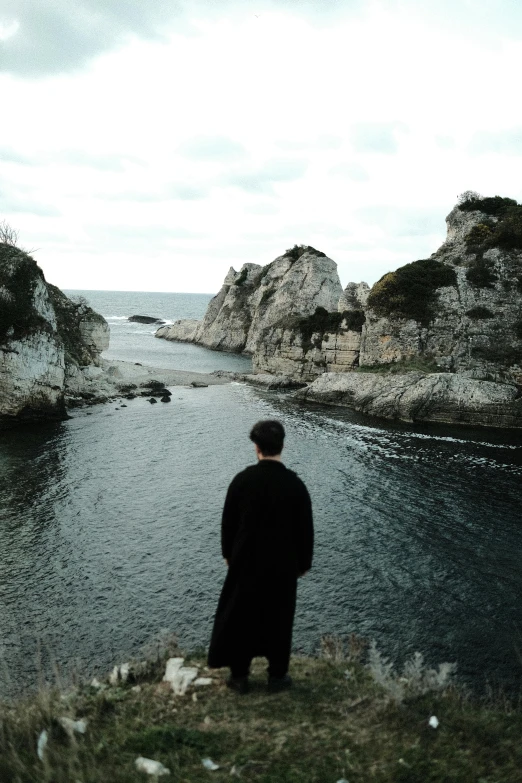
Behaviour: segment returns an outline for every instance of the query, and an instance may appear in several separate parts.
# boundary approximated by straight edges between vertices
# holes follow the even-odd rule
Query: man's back
[[[235,476],[228,489],[222,516],[222,554],[229,568],[218,603],[207,663],[212,667],[231,666],[230,686],[245,692],[252,657],[263,656],[269,660],[269,684],[285,687],[292,683],[288,673],[298,578],[311,568],[313,545],[313,524],[310,498],[303,482],[280,461],[285,433],[281,423],[272,419],[256,423],[249,436],[255,445],[258,462]]]
[[[294,577],[310,568],[313,548],[313,530],[311,520],[311,505],[306,487],[293,471],[289,470],[280,462],[272,460],[263,460],[238,474],[230,485],[222,516],[222,543],[223,553],[231,568],[254,568],[256,572],[276,569]]]

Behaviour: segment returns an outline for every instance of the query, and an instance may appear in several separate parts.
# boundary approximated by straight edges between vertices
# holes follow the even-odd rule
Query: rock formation
[[[230,269],[219,292],[210,302],[203,322],[179,321],[168,327],[163,327],[156,332],[156,336],[172,340],[194,342],[213,349],[251,354],[255,353],[262,333],[280,322],[283,317],[312,315],[318,307],[331,311],[336,310],[342,291],[335,262],[310,246],[296,246],[264,267],[254,264],[244,264],[239,272]]]
[[[187,339],[215,348],[251,353],[255,373],[283,376],[314,383],[298,394],[301,398],[346,404],[377,415],[420,420],[465,421],[502,426],[521,426],[521,401],[518,391],[522,385],[522,207],[512,200],[499,197],[485,198],[467,192],[447,217],[447,239],[430,258],[413,262],[383,276],[370,290],[366,283],[351,283],[341,292],[333,262],[311,248],[295,248],[263,268],[247,263],[239,274],[231,269],[219,294],[212,301],[203,322],[181,322],[156,334],[172,339]],[[370,377],[362,372],[370,367],[383,373]],[[386,373],[399,368],[400,376]]]
[[[465,209],[466,203],[455,207],[447,218],[448,231],[446,242],[427,260],[416,261],[386,275],[369,290],[365,283],[347,285],[337,308],[351,317],[340,320],[337,328],[333,330],[320,326],[303,341],[302,337],[306,324],[283,324],[265,333],[252,360],[257,371],[291,374],[309,380],[326,371],[349,371],[356,368],[414,362],[432,363],[432,369],[459,373],[471,378],[522,383],[522,246],[495,247],[495,228],[500,235],[503,218],[477,209]],[[472,206],[487,208],[492,200],[497,207],[505,200],[483,199]],[[517,242],[506,231],[501,236],[504,245]],[[349,323],[357,312],[363,322],[354,329]]]
[[[133,315],[128,318],[129,323],[130,322],[144,324],[165,324],[165,321],[159,318],[150,316],[137,315]]]
[[[437,373],[427,374],[411,372],[406,374],[391,375],[380,373],[325,373],[307,387],[295,393],[296,397],[301,400],[346,406],[362,413],[390,419],[397,419],[408,422],[421,421],[513,428],[522,427],[522,400],[519,387],[513,384],[477,380],[453,373]]]
[[[517,239],[517,228],[509,227],[509,209],[515,209],[514,220],[522,221],[522,208],[510,200],[497,197],[493,199],[477,199],[457,205],[447,217],[447,237],[441,248],[426,261],[413,262],[385,276],[372,287],[365,312],[366,321],[361,335],[360,366],[382,365],[424,357],[433,360],[439,369],[473,378],[522,383],[522,232]],[[503,215],[502,208],[508,209],[508,219]],[[490,214],[491,209],[499,210],[498,214]]]
[[[66,395],[72,387],[80,391],[85,385],[85,371],[98,364],[100,352],[108,347],[109,329],[104,319],[93,311],[82,299],[76,302],[69,299],[57,288],[47,283],[41,270],[29,255],[10,244],[0,242],[0,422],[54,418],[62,418],[65,414]]]

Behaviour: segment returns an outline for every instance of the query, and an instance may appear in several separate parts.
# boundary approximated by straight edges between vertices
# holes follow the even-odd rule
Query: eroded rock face
[[[364,310],[367,304],[368,296],[370,292],[370,286],[365,282],[356,283],[351,281],[345,288],[338,302],[338,311],[341,312],[349,311]]]
[[[366,283],[349,283],[340,298],[337,310],[348,313],[363,312],[365,321],[361,330],[352,332],[341,325],[337,330],[316,332],[304,343],[297,327],[283,328],[279,324],[271,330],[265,330],[254,354],[253,364],[256,371],[292,374],[296,377],[309,380],[326,371],[349,372],[359,366],[386,366],[393,363],[414,363],[419,360],[443,371],[458,373],[470,378],[522,384],[522,252],[518,250],[505,251],[496,246],[480,252],[466,241],[470,231],[478,226],[498,223],[498,218],[479,211],[465,211],[456,206],[447,217],[447,239],[428,262],[415,262],[420,265],[431,263],[443,270],[450,283],[436,288],[429,318],[409,318],[400,312],[383,313],[371,307],[370,290]],[[417,283],[412,277],[411,287]]]
[[[360,355],[360,366],[369,366],[413,359],[420,356],[431,357],[441,370],[458,373],[471,378],[522,383],[522,335],[520,328],[522,313],[522,291],[519,281],[522,274],[522,251],[491,248],[480,254],[474,253],[465,239],[473,227],[496,219],[477,211],[467,212],[455,207],[447,217],[447,240],[430,258],[454,270],[454,283],[438,289],[433,315],[426,324],[392,315],[383,317],[369,307],[365,308],[366,322],[362,332]],[[478,267],[482,272],[482,277],[472,274]]]
[[[288,375],[304,381],[311,381],[323,372],[347,372],[358,366],[361,338],[361,332],[347,329],[342,324],[336,332],[315,332],[307,339],[295,328],[271,327],[264,332],[252,360],[254,372],[271,373],[277,375]]]
[[[204,318],[192,333],[193,322],[179,321],[171,327],[158,330],[156,336],[174,340],[183,339],[214,349],[255,354],[262,332],[280,322],[282,318],[293,315],[308,315],[314,313],[317,307],[322,307],[329,311],[336,310],[342,291],[335,262],[310,247],[295,249],[295,253],[282,255],[265,267],[254,264],[245,264],[238,273],[230,269],[218,294],[211,300]]]
[[[162,326],[156,331],[155,336],[175,341],[184,342],[194,342],[196,331],[201,323],[199,320],[193,319],[186,319],[184,320],[177,320],[171,325]]]
[[[295,393],[298,399],[348,407],[366,414],[409,422],[421,421],[517,428],[522,427],[522,399],[517,385],[476,380],[450,373],[409,373],[402,375],[387,375],[379,373],[359,373],[326,373],[315,380],[310,386]]]
[[[73,371],[78,374],[80,365],[91,365],[97,362],[100,352],[108,346],[109,329],[104,319],[85,304],[72,302],[58,289],[46,283],[43,273],[32,258],[18,248],[0,242],[0,424],[24,420],[33,420],[64,417],[68,375]]]

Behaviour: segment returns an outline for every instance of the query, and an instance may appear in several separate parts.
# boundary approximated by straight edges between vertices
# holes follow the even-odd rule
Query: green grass
[[[472,701],[453,688],[442,693],[413,696],[398,704],[373,680],[367,668],[355,658],[334,659],[295,657],[290,664],[295,686],[285,693],[271,694],[266,691],[266,661],[255,660],[251,679],[252,691],[241,697],[225,687],[225,671],[213,672],[211,686],[190,689],[185,696],[175,696],[161,679],[165,664],[152,665],[137,689],[134,684],[106,687],[99,691],[85,685],[67,693],[49,690],[3,709],[0,718],[0,780],[4,783],[129,783],[147,779],[133,767],[138,754],[159,761],[172,771],[166,779],[178,783],[222,782],[238,779],[262,783],[334,783],[343,777],[350,781],[380,783],[401,782],[520,783],[522,764],[522,712],[505,704],[488,704]],[[69,738],[57,720],[63,715],[87,720],[87,733]],[[44,728],[50,733],[43,762],[36,755],[37,738]],[[210,758],[221,767],[210,773],[202,765],[203,758]],[[436,715],[441,723],[436,730],[428,726],[430,715]],[[203,668],[204,658],[189,661]]]

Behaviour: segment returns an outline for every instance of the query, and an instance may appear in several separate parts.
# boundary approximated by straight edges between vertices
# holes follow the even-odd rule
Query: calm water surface
[[[316,552],[313,571],[300,583],[294,638],[295,650],[315,651],[322,633],[357,634],[376,639],[380,648],[399,663],[418,649],[432,665],[445,660],[457,661],[461,676],[480,691],[486,680],[518,692],[522,669],[517,649],[522,647],[522,520],[520,515],[522,451],[518,436],[509,433],[387,425],[337,408],[295,405],[288,396],[233,384],[202,389],[173,388],[172,404],[151,406],[145,399],[130,400],[126,409],[113,404],[75,412],[67,422],[3,433],[0,444],[0,692],[8,695],[31,685],[55,662],[64,673],[78,667],[83,673],[105,672],[112,664],[136,653],[163,627],[176,633],[185,648],[207,645],[215,606],[225,572],[219,549],[220,512],[230,478],[254,459],[247,432],[258,418],[278,416],[287,428],[286,463],[298,472],[311,490],[316,522]],[[111,351],[125,351],[134,340],[136,352],[158,366],[168,366],[178,346],[154,338],[146,328],[140,336],[123,326]],[[215,357],[226,364],[227,356],[184,345],[182,369],[196,369]],[[146,308],[148,293],[127,314],[169,315],[167,309]],[[103,314],[117,316],[94,303],[95,292],[85,294]],[[124,309],[126,294],[111,294]],[[249,361],[230,355],[232,363]]]

